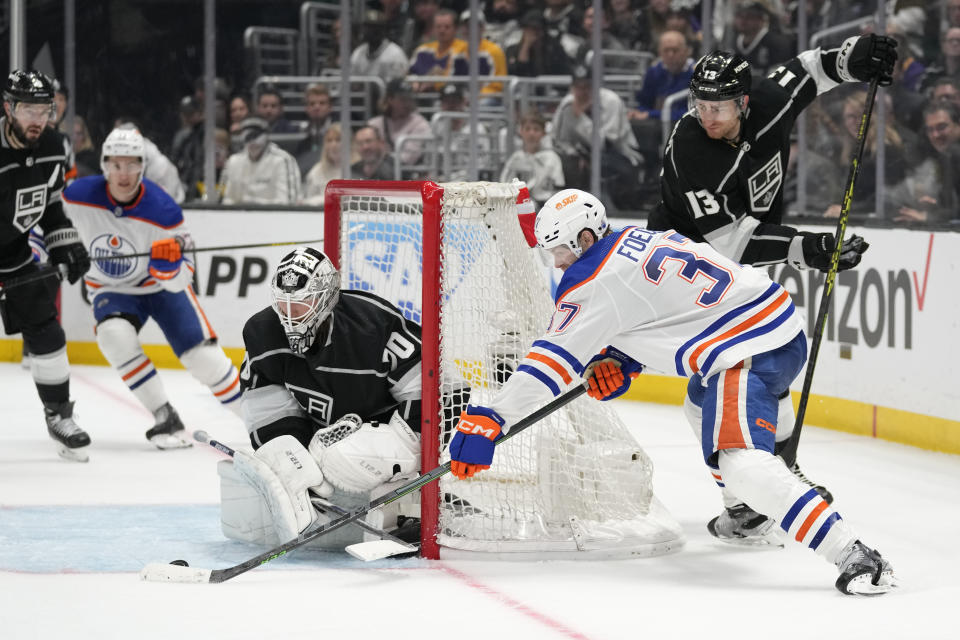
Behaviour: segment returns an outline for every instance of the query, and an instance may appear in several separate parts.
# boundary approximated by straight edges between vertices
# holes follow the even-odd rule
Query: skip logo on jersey
[[[16,207],[12,223],[19,231],[26,232],[38,222],[44,211],[47,203],[47,187],[44,183],[31,187],[27,187],[17,190],[15,199]]]
[[[776,153],[771,159],[749,178],[749,193],[752,211],[763,212],[769,211],[781,185],[783,175],[780,154]]]
[[[133,272],[136,268],[138,259],[133,257],[118,259],[113,258],[121,255],[135,253],[132,243],[124,238],[114,234],[104,234],[95,238],[91,243],[89,249],[90,256],[99,271],[105,275],[112,278],[121,279]]]

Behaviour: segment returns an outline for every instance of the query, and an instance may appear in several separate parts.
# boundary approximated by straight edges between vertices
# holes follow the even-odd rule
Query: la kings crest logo
[[[749,178],[749,194],[752,210],[756,212],[765,212],[769,211],[782,183],[783,177],[781,158],[780,153],[775,153],[771,159]]]
[[[293,394],[298,403],[309,415],[313,420],[326,424],[330,424],[332,413],[333,399],[328,395],[315,390],[302,387],[288,383],[285,383],[286,388]]]
[[[18,189],[15,195],[15,209],[12,221],[13,226],[22,232],[26,232],[38,222],[46,208],[47,200],[47,184],[42,184]]]

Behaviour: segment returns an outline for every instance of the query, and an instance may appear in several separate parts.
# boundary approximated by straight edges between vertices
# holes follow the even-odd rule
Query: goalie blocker
[[[346,416],[329,427],[318,431],[307,449],[292,436],[281,436],[269,441],[252,454],[236,451],[233,461],[225,460],[218,463],[221,491],[221,524],[223,533],[228,538],[270,546],[295,538],[306,530],[326,523],[337,515],[318,512],[311,503],[311,493],[327,499],[343,509],[353,509],[393,490],[397,485],[415,477],[420,467],[419,438],[395,412],[388,424],[363,423],[354,415]],[[376,529],[396,529],[398,516],[419,517],[419,495],[413,494],[385,508],[368,513],[364,521]],[[355,528],[346,527],[318,539],[311,545],[326,549],[341,549],[348,545],[380,538]]]

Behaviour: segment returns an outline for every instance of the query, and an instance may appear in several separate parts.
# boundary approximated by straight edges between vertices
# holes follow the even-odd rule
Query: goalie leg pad
[[[207,386],[223,406],[240,415],[240,402],[241,392],[239,374],[236,368],[227,357],[220,346],[215,343],[203,343],[183,353],[180,357],[181,362],[196,379]]]
[[[718,457],[719,465],[724,481],[734,494],[755,511],[775,519],[780,527],[790,538],[810,548],[834,564],[841,550],[857,539],[855,533],[815,490],[802,482],[791,473],[780,459],[767,452],[755,449],[728,449],[720,452]]]
[[[235,452],[234,461],[235,469],[259,494],[266,501],[277,536],[282,542],[295,538],[315,521],[317,514],[310,502],[308,491],[313,486],[319,495],[330,495],[332,489],[324,481],[324,477],[316,462],[306,449],[292,436],[285,435],[275,438],[264,445],[252,455],[239,451]]]
[[[141,403],[153,414],[169,401],[152,361],[145,355],[138,337],[136,327],[128,320],[119,316],[113,316],[105,319],[98,324],[96,330],[97,343],[105,358],[118,372],[124,382]]]
[[[321,467],[328,482],[338,489],[349,494],[366,493],[387,482],[415,475],[419,470],[421,461],[419,436],[415,434],[398,414],[394,413],[389,423],[375,426],[369,423],[364,424],[355,432],[326,448],[320,450],[311,443],[311,450],[319,452]]]

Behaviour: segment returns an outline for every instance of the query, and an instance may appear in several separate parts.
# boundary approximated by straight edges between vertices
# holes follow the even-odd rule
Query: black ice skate
[[[192,443],[186,439],[185,428],[177,413],[170,404],[166,403],[153,413],[157,423],[145,433],[146,438],[158,448],[162,450],[192,447]]]
[[[91,442],[89,435],[77,425],[73,418],[73,409],[74,403],[67,401],[60,404],[53,408],[45,407],[44,411],[49,434],[56,441],[58,455],[65,459],[78,462],[89,462],[89,457],[85,449]]]
[[[788,467],[791,472],[796,477],[805,484],[815,489],[820,496],[829,504],[832,504],[834,498],[831,492],[826,487],[817,484],[813,481],[808,479],[795,461],[793,465]]]
[[[842,551],[836,563],[840,573],[835,585],[842,593],[850,595],[875,595],[887,592],[897,586],[890,563],[882,558],[880,553],[870,548],[856,540]]]
[[[726,508],[724,512],[710,521],[707,525],[708,531],[715,537],[727,543],[745,546],[767,546],[784,547],[783,543],[776,532],[774,520],[756,512],[743,503]]]

